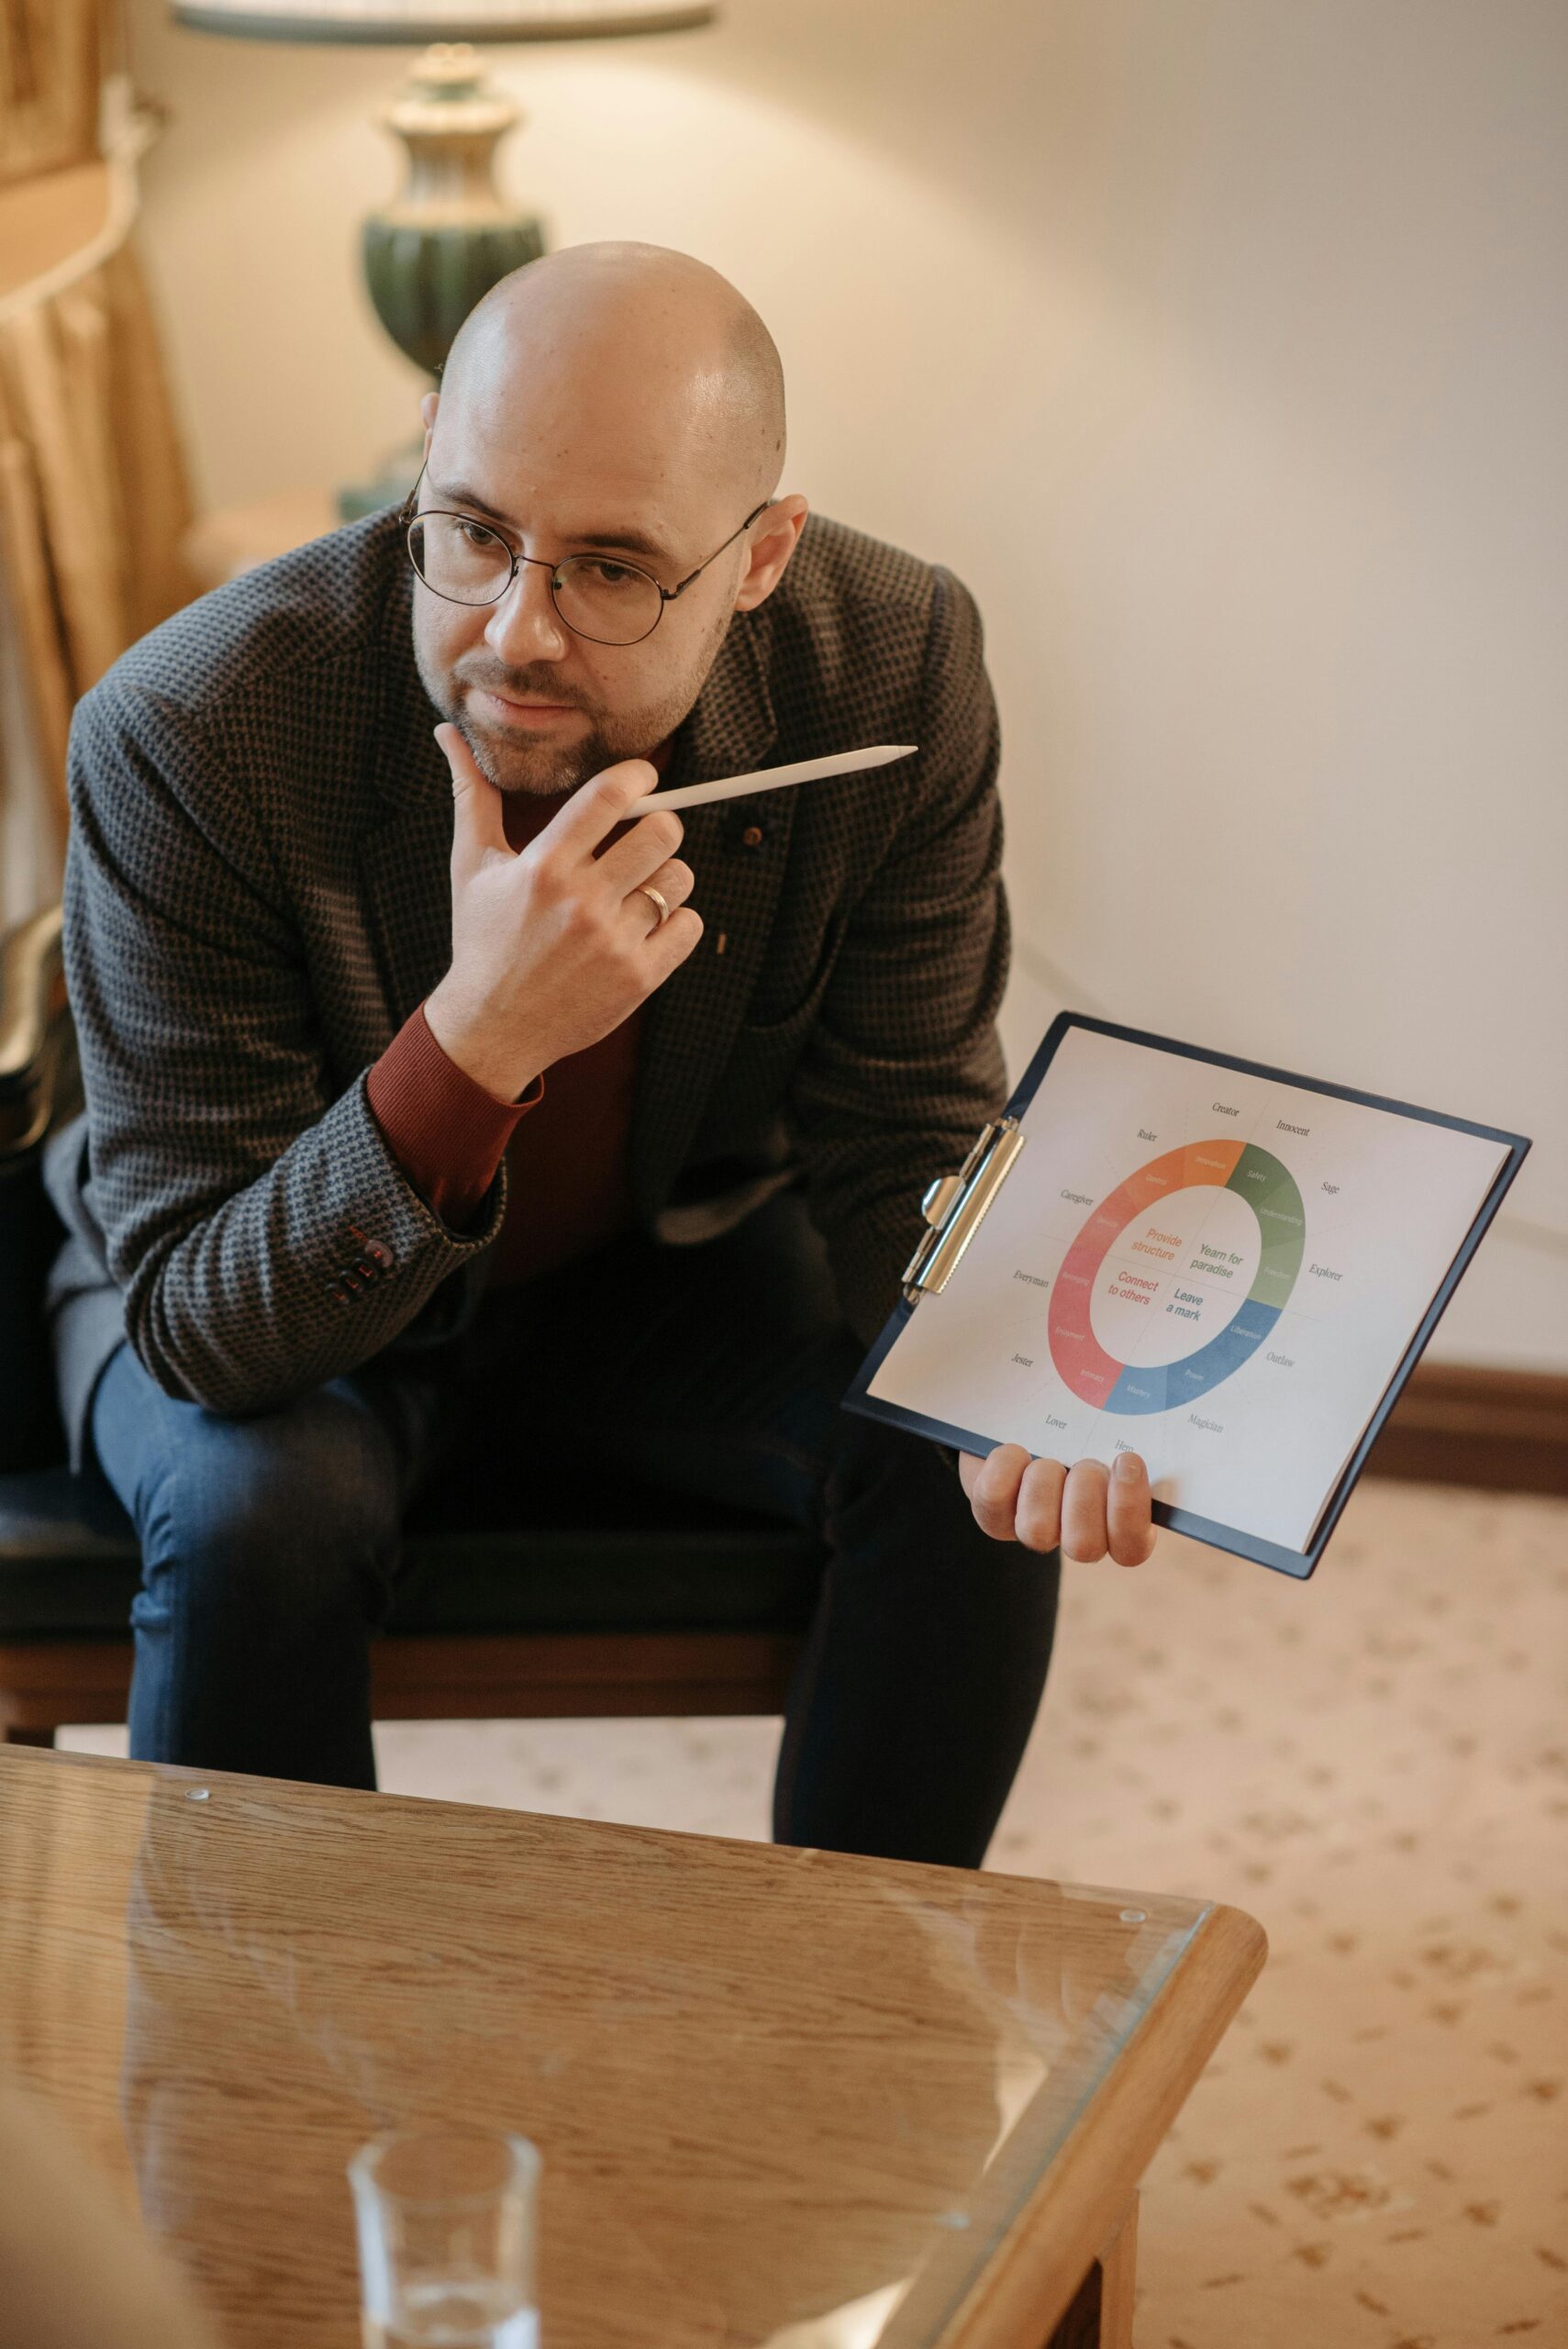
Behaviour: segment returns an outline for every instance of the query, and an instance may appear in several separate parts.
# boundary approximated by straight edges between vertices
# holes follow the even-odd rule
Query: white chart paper
[[[1509,1152],[1495,1140],[1077,1027],[1064,1033],[1021,1120],[1025,1142],[944,1290],[923,1296],[868,1384],[866,1395],[968,1431],[977,1452],[1006,1441],[1067,1463],[1133,1449],[1147,1460],[1155,1499],[1295,1551],[1306,1550],[1348,1463]]]

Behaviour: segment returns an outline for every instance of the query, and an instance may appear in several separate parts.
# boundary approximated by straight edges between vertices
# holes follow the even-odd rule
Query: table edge
[[[1118,2059],[1074,2122],[1062,2147],[1018,2211],[992,2258],[938,2336],[932,2349],[1040,2349],[1068,2308],[1100,2246],[1108,2241],[1154,2154],[1267,1960],[1268,1943],[1264,1927],[1246,1911],[1217,1902],[1198,1923],[1189,1948],[1151,2002]]]

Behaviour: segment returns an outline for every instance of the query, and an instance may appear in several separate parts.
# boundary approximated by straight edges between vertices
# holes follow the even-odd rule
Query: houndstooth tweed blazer
[[[411,578],[396,517],[384,514],[333,532],[199,599],[133,646],[80,703],[72,729],[63,947],[87,1106],[48,1146],[44,1178],[67,1230],[47,1291],[61,1401],[76,1469],[97,1374],[123,1335],[164,1391],[231,1417],[269,1409],[378,1355],[446,1348],[473,1318],[506,1206],[504,1159],[473,1230],[451,1230],[423,1200],[389,1149],[366,1098],[365,1073],[450,964],[451,790],[411,650]],[[951,572],[814,514],[774,594],[733,620],[695,706],[674,736],[665,787],[874,741],[917,742],[919,755],[866,774],[684,811],[682,846],[706,929],[698,946],[651,997],[634,1102],[629,1165],[637,1225],[658,1242],[695,1243],[732,1226],[785,1181],[802,1180],[846,1319],[868,1348],[895,1303],[930,1180],[955,1167],[1007,1091],[995,1019],[1009,963],[996,718],[974,600]]]

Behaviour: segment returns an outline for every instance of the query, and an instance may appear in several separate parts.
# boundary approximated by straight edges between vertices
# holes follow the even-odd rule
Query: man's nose
[[[507,593],[493,607],[484,632],[484,640],[497,657],[515,669],[524,667],[532,660],[560,660],[570,649],[570,635],[555,608],[550,589],[550,572],[541,563],[521,561]]]

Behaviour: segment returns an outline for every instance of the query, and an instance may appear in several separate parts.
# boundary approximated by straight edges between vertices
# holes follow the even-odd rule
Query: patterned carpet
[[[1052,1682],[991,1860],[1004,1871],[1199,1894],[1249,1909],[1270,1933],[1270,1964],[1144,2181],[1137,2349],[1473,2349],[1494,2342],[1568,2344],[1568,1504],[1363,1481],[1315,1579],[1305,1586],[1167,1534],[1143,1570],[1069,1567]],[[377,1731],[389,1789],[742,1835],[762,1835],[775,1726],[747,1722],[417,1725]],[[117,1751],[114,1734],[81,1731],[69,1742]]]

